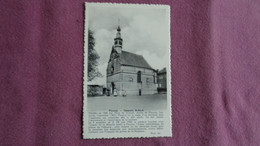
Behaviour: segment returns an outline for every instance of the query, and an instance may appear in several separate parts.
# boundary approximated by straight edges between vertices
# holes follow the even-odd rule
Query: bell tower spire
[[[123,40],[121,37],[121,31],[120,24],[118,24],[118,26],[116,36],[114,39],[114,48],[117,52],[117,53],[121,54],[122,50]],[[119,22],[117,23],[120,23],[120,19]]]

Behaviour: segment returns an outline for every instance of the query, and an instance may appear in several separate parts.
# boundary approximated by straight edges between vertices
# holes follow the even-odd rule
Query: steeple
[[[114,48],[120,55],[122,51],[122,45],[123,39],[121,37],[121,32],[120,34],[121,29],[119,24],[118,26],[116,36],[116,38],[114,38]]]

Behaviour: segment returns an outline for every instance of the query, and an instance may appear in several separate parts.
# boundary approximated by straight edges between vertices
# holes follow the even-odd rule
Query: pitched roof
[[[120,58],[121,56],[121,65],[131,66],[140,67],[141,67],[149,69],[153,69],[147,62],[142,55],[139,55],[132,53],[124,51],[122,51]]]
[[[162,73],[166,73],[166,68],[164,68],[158,72],[158,74]]]

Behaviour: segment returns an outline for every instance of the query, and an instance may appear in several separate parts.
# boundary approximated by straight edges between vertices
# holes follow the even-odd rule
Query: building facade
[[[109,90],[110,94],[114,94],[114,92],[117,92],[117,94],[122,95],[124,92],[128,95],[133,95],[152,94],[157,93],[157,75],[156,71],[152,68],[144,58],[142,55],[139,55],[125,51],[121,50],[123,49],[123,38],[122,40],[121,35],[120,30],[121,32],[120,26],[118,26],[117,31],[116,37],[114,40],[114,44],[111,51],[110,56],[108,63],[107,70],[107,89]]]

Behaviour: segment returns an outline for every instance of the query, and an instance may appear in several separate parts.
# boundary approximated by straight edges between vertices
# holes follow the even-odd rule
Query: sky
[[[163,7],[148,6],[136,5],[113,5],[111,4],[107,6],[100,4],[99,5],[91,4],[86,9],[86,13],[88,28],[94,31],[95,45],[95,49],[100,56],[98,68],[103,76],[102,78],[97,78],[88,84],[93,84],[106,85],[106,71],[107,65],[114,40],[116,35],[118,24],[121,28],[121,36],[123,40],[123,51],[126,51],[137,54],[142,55],[150,65],[152,67],[159,70],[165,67],[168,69],[169,63],[170,38],[169,37],[169,21],[168,10]]]

